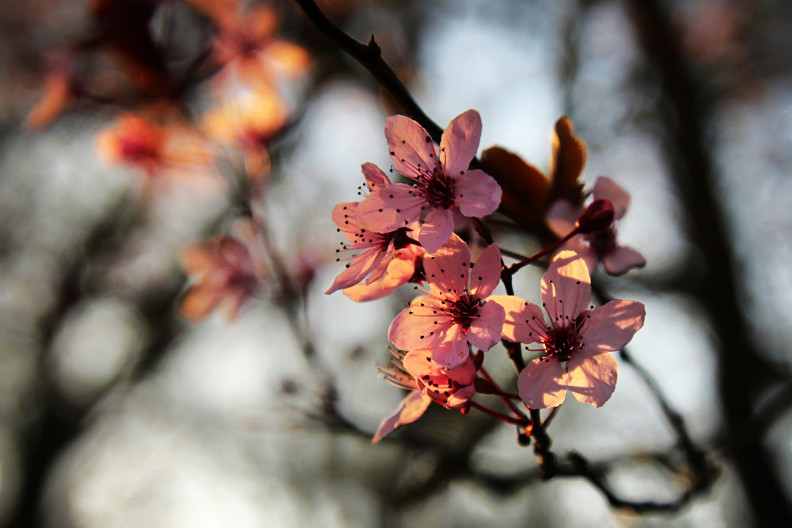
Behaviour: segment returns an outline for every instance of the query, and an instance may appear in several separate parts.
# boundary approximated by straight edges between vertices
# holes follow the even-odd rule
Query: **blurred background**
[[[387,325],[415,292],[407,286],[391,297],[361,304],[325,291],[341,269],[334,252],[340,239],[330,216],[335,203],[355,200],[363,161],[390,167],[383,129],[386,116],[403,111],[373,77],[306,19],[296,2],[249,3],[232,0],[34,0],[0,4],[0,517],[5,527],[102,527],[414,526],[788,526],[792,521],[791,306],[792,206],[792,4],[779,0],[494,0],[323,0],[318,5],[341,29],[365,43],[373,36],[422,109],[442,127],[469,107],[479,110],[483,122],[482,149],[499,144],[545,172],[550,171],[553,125],[566,114],[589,149],[582,177],[588,187],[605,174],[630,191],[632,206],[618,227],[622,242],[643,252],[649,264],[618,279],[597,274],[596,281],[614,297],[641,300],[647,307],[646,325],[630,344],[630,353],[651,375],[688,428],[689,438],[719,470],[716,480],[685,470],[680,438],[640,373],[621,361],[618,390],[599,410],[568,398],[550,429],[558,456],[575,449],[608,471],[613,488],[627,500],[671,501],[694,489],[681,507],[667,514],[640,515],[612,507],[600,491],[582,478],[542,480],[530,448],[517,446],[514,429],[474,414],[466,416],[434,406],[423,419],[373,447],[369,438],[404,395],[376,375],[375,363],[387,363]],[[213,256],[221,240],[246,240],[239,218],[252,214],[264,242],[241,251],[252,282],[224,283]],[[495,233],[501,246],[527,255],[539,249],[536,236],[506,230]],[[516,294],[536,302],[542,269],[525,268],[515,280]],[[486,365],[505,384],[514,383],[513,370],[499,344],[487,354]]]

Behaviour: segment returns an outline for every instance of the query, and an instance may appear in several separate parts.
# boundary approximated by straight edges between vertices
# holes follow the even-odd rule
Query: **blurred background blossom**
[[[646,326],[630,344],[632,355],[650,371],[722,473],[714,487],[672,516],[636,516],[613,508],[584,480],[541,481],[531,452],[515,444],[513,429],[437,408],[393,441],[370,446],[370,436],[404,396],[375,375],[374,364],[387,362],[387,326],[413,291],[362,304],[323,294],[340,270],[333,253],[340,239],[330,216],[334,204],[355,199],[363,161],[390,167],[383,121],[401,109],[369,74],[310,24],[293,1],[37,0],[0,5],[0,131],[0,518],[6,526],[76,527],[436,526],[770,526],[760,495],[777,498],[779,512],[792,504],[791,353],[792,221],[790,170],[792,166],[792,4],[778,0],[549,0],[481,2],[473,0],[324,0],[318,4],[337,25],[364,43],[374,34],[384,56],[425,111],[442,126],[470,107],[483,116],[482,149],[498,144],[545,172],[549,170],[553,125],[565,113],[588,146],[585,187],[607,174],[632,195],[630,210],[619,226],[620,241],[645,255],[647,266],[618,280],[597,276],[615,297],[641,300],[647,307]],[[617,391],[602,410],[568,401],[553,424],[555,451],[581,450],[592,461],[628,460],[612,477],[616,489],[632,499],[672,500],[680,484],[648,461],[656,452],[672,457],[675,439],[649,389],[623,362]],[[252,245],[260,287],[246,288],[223,265],[248,266],[244,254],[196,265],[196,250],[238,235],[237,218],[246,217],[259,237]],[[201,280],[240,292],[239,310],[189,322],[178,310]],[[517,294],[536,303],[541,269],[526,269],[514,278]],[[486,359],[490,372],[507,380],[511,369],[499,344]],[[504,233],[503,245],[529,254],[539,249],[534,239]],[[757,489],[746,466],[752,457],[775,477]],[[469,464],[459,474],[439,471],[455,456]],[[192,265],[181,266],[187,248],[192,247]],[[719,280],[718,296],[701,286]]]

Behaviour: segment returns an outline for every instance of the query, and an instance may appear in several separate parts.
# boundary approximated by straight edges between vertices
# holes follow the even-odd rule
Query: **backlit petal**
[[[617,361],[610,353],[604,352],[592,354],[588,351],[580,351],[567,362],[568,376],[568,389],[578,401],[590,403],[596,407],[601,407],[611,396],[615,388],[617,380]]]
[[[479,144],[482,126],[480,116],[476,110],[471,109],[453,119],[443,133],[440,144],[441,150],[441,160],[447,174],[457,174],[468,169],[471,161],[476,154]]]
[[[471,259],[468,247],[455,233],[442,248],[424,258],[423,262],[425,275],[433,291],[439,295],[456,294],[462,295],[468,284],[468,278],[470,270],[469,264]]]
[[[464,216],[480,218],[492,213],[499,207],[502,195],[502,189],[492,177],[481,170],[476,169],[468,171],[455,177],[454,194],[454,202]]]
[[[501,270],[500,252],[496,244],[491,244],[481,254],[475,264],[470,274],[469,283],[469,292],[473,295],[480,299],[485,298],[491,294],[500,282]]]
[[[537,306],[515,296],[490,296],[489,301],[498,303],[505,308],[505,318],[502,333],[502,338],[512,342],[529,343],[539,342],[546,334],[546,326],[541,309]]]
[[[417,219],[421,212],[421,206],[425,203],[423,199],[415,194],[411,186],[403,184],[390,184],[372,192],[363,200],[359,203],[355,214],[358,224],[365,229],[380,233],[385,233],[393,231]]]
[[[394,319],[389,328],[388,338],[398,348],[402,350],[411,350],[427,348],[439,339],[445,338],[445,333],[441,338],[440,333],[451,325],[451,320],[448,316],[442,315],[441,304],[437,301],[428,297],[418,297],[412,301],[409,307],[405,309]]]
[[[562,251],[554,257],[541,282],[543,304],[554,325],[565,325],[574,320],[577,316],[588,308],[590,298],[591,286],[589,273],[586,264],[576,253],[569,251]]]
[[[372,163],[364,163],[361,167],[363,173],[368,187],[370,191],[378,190],[377,188],[392,184],[387,176],[379,167]]]
[[[504,308],[499,304],[493,301],[487,301],[479,308],[479,317],[473,321],[467,331],[467,340],[474,346],[482,350],[488,350],[500,340],[505,314]]]
[[[414,178],[420,173],[431,173],[436,164],[434,145],[430,136],[423,127],[413,120],[403,115],[395,115],[387,119],[385,131],[391,157],[398,171],[405,176]]]
[[[383,421],[372,439],[372,443],[376,443],[399,427],[406,424],[412,423],[422,416],[432,401],[429,397],[418,391],[412,391],[400,404],[394,413]]]
[[[610,178],[602,176],[598,178],[594,185],[593,192],[593,200],[605,199],[610,201],[614,208],[614,218],[619,219],[623,217],[629,205],[630,199],[630,195],[620,186],[616,182]]]
[[[582,208],[574,206],[569,202],[565,200],[557,200],[552,206],[547,214],[546,223],[555,234],[560,237],[564,237],[574,229],[578,218],[583,212]]]
[[[452,210],[444,209],[433,209],[426,217],[418,233],[418,240],[428,253],[434,253],[448,240],[452,233],[454,224]]]
[[[436,331],[436,338],[432,346],[432,360],[443,368],[452,369],[462,365],[470,355],[467,337],[462,332],[461,326],[457,324],[452,324],[441,328],[439,334]]]
[[[567,376],[564,368],[559,361],[552,359],[548,361],[537,359],[529,363],[520,373],[518,377],[518,388],[520,397],[527,406],[532,409],[538,409],[558,406],[563,402],[566,394]]]
[[[588,324],[582,335],[586,350],[592,353],[596,350],[601,351],[617,351],[624,347],[633,337],[636,332],[643,326],[645,318],[645,308],[643,304],[637,301],[621,300],[613,300],[602,306],[590,311]]]
[[[634,249],[627,247],[619,246],[603,257],[603,265],[608,273],[616,276],[621,275],[633,268],[639,268],[646,265],[646,261],[642,254]]]

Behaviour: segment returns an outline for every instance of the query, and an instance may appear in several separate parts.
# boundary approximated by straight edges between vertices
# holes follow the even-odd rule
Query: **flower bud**
[[[611,202],[605,199],[599,199],[592,202],[578,219],[576,225],[579,234],[588,234],[609,228],[612,224],[614,220],[614,208]]]

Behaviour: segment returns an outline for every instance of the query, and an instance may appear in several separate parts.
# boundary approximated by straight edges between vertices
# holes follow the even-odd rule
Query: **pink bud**
[[[599,199],[592,202],[578,219],[576,225],[579,234],[588,234],[610,228],[614,220],[614,208],[611,202],[606,199]]]

